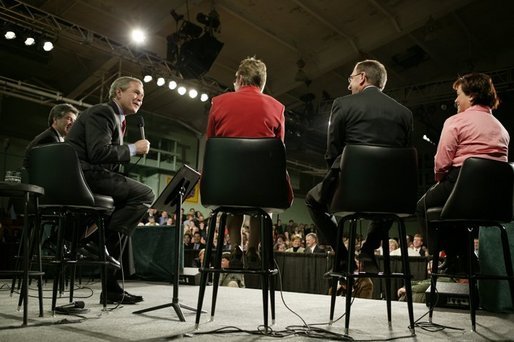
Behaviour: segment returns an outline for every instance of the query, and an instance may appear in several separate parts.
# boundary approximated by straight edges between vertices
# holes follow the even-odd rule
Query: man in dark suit
[[[53,106],[49,114],[48,121],[48,128],[33,139],[26,148],[25,158],[23,164],[26,169],[28,163],[27,156],[28,158],[28,153],[34,146],[59,142],[63,142],[66,136],[77,118],[78,110],[73,106],[69,104],[60,104]]]
[[[112,82],[109,93],[111,102],[96,105],[82,112],[67,136],[66,141],[76,150],[87,182],[92,192],[113,197],[115,209],[106,223],[107,231],[106,244],[112,255],[119,258],[120,249],[119,244],[122,235],[130,236],[149,207],[154,199],[153,191],[147,186],[119,173],[121,163],[129,163],[131,156],[148,154],[150,142],[144,138],[132,144],[124,144],[123,137],[126,125],[125,116],[137,113],[143,101],[144,93],[142,82],[138,79],[130,77],[121,77]],[[108,273],[107,282],[107,293],[100,296],[106,295],[109,303],[116,302],[126,304],[132,304],[142,301],[142,297],[129,294],[121,288],[115,277],[115,273]]]
[[[413,129],[413,117],[411,111],[382,92],[387,80],[387,73],[385,68],[380,62],[373,60],[364,60],[356,64],[352,73],[348,78],[350,95],[335,99],[332,108],[328,128],[326,160],[330,169],[321,182],[308,192],[306,199],[306,203],[309,213],[326,241],[336,248],[336,240],[337,224],[335,219],[329,212],[329,207],[337,185],[339,177],[341,155],[346,144],[360,144],[403,147],[411,145],[411,137]],[[364,262],[365,271],[372,272],[377,271],[377,265],[374,256],[374,250],[379,247],[382,236],[391,227],[391,222],[376,221],[371,223],[366,241],[361,250],[361,258]],[[341,243],[343,260],[347,261],[347,251]]]
[[[325,253],[325,252],[318,244],[318,238],[316,234],[314,233],[308,233],[305,238],[306,246],[304,252],[305,253]]]

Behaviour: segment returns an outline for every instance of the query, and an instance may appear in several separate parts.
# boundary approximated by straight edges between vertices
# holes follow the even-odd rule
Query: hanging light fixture
[[[200,101],[202,102],[206,102],[209,98],[209,97],[206,93],[202,93],[200,97]]]
[[[157,85],[159,86],[163,86],[165,84],[165,80],[164,77],[159,77],[157,80]]]

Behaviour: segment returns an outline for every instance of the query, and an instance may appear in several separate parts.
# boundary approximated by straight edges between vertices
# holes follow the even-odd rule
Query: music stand
[[[181,270],[181,266],[179,261],[180,257],[180,251],[184,249],[180,247],[183,242],[182,215],[181,211],[183,202],[193,190],[200,178],[200,173],[186,165],[183,165],[153,204],[152,207],[158,210],[169,210],[171,213],[174,208],[176,216],[175,237],[177,245],[174,254],[174,258],[176,261],[175,274],[173,278],[173,295],[172,302],[149,308],[132,312],[135,314],[139,314],[172,306],[181,321],[186,321],[180,307],[196,312],[196,309],[179,303],[178,295],[179,275]]]

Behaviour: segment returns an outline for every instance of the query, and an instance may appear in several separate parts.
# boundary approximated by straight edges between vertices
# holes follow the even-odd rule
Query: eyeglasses
[[[363,74],[363,72],[359,72],[359,73],[352,75],[351,74],[348,78],[348,83],[352,83],[351,82],[353,78],[353,77],[357,76],[361,74]]]

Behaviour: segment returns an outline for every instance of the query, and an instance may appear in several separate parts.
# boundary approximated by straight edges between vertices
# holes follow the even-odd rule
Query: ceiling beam
[[[249,26],[250,26],[272,39],[284,46],[295,52],[299,54],[299,51],[297,47],[293,45],[269,31],[260,24],[260,25],[253,22],[241,14],[230,8],[226,4],[216,3],[217,7],[222,9],[243,22]]]
[[[355,41],[355,39],[335,26],[313,10],[307,6],[299,0],[294,0],[292,1],[310,15],[316,19],[321,23],[329,28],[334,32],[348,41],[357,54],[361,54],[361,52]]]
[[[108,73],[108,71],[112,69],[116,64],[120,63],[120,58],[116,56],[113,56],[106,61],[91,75],[87,78],[68,94],[68,98],[75,99],[88,90],[97,83],[101,81],[104,74]]]

